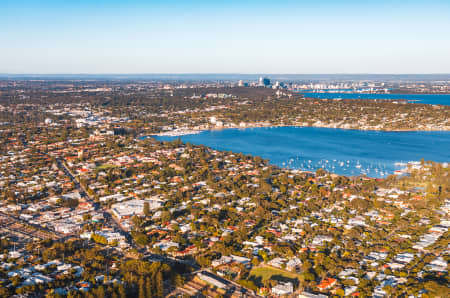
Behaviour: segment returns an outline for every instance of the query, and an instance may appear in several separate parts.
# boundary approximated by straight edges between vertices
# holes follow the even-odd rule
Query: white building
[[[131,200],[118,203],[114,204],[111,208],[113,213],[116,217],[120,219],[124,219],[129,218],[135,215],[142,216],[144,208],[144,203],[149,203],[149,210],[155,210],[163,206],[163,201],[156,199],[148,199],[144,200],[136,199]]]
[[[281,296],[284,295],[288,295],[292,294],[294,290],[293,285],[291,282],[286,282],[288,283],[282,283],[272,288],[272,294]]]
[[[202,280],[217,287],[218,288],[225,289],[229,287],[224,283],[211,276],[202,273],[198,273],[197,276]]]
[[[60,221],[54,225],[54,230],[61,233],[68,234],[76,233],[81,229],[81,225],[79,224],[67,221]]]
[[[327,298],[328,296],[321,294],[315,294],[308,292],[303,292],[299,294],[298,298]]]

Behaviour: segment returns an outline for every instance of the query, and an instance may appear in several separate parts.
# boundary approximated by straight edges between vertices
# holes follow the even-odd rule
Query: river
[[[406,100],[411,103],[431,104],[450,105],[450,94],[375,94],[353,93],[328,93],[306,92],[300,92],[306,97],[335,99],[333,98],[352,99],[369,99],[373,100],[376,99],[384,100],[382,99],[395,100]]]
[[[350,176],[364,174],[370,177],[385,177],[401,167],[394,164],[401,162],[418,161],[422,158],[438,162],[450,162],[450,132],[434,131],[396,132],[352,130],[309,127],[270,127],[265,128],[230,129],[205,131],[197,134],[179,136],[182,141],[197,144],[202,144],[218,150],[226,150],[259,156],[278,166],[306,170],[314,170],[318,168],[323,168],[331,172]],[[173,140],[179,138],[166,136],[155,138],[161,140]]]

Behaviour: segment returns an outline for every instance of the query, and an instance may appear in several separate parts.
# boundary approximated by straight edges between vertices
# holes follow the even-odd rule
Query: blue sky
[[[167,0],[163,1],[69,0],[52,1],[48,0],[0,0],[0,73],[450,73],[450,1],[362,1],[300,1],[225,1]]]

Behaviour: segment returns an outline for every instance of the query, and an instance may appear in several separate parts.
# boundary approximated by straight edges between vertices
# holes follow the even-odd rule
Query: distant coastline
[[[345,91],[329,91],[316,90],[312,91],[304,91],[298,92],[307,98],[316,99],[339,99],[360,100],[395,101],[404,104],[410,103],[426,105],[435,105],[450,106],[450,93],[429,93],[407,92],[402,93],[394,92],[387,93],[377,92],[373,92]]]

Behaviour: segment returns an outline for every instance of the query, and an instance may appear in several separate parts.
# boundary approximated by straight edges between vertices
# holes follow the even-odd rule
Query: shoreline
[[[296,90],[293,92],[297,92],[300,94],[348,94],[369,95],[388,95],[386,96],[393,95],[397,96],[406,95],[404,96],[415,95],[432,96],[441,95],[446,96],[450,95],[450,92],[442,93],[413,93],[415,92],[408,93],[404,92],[400,93],[390,92],[391,93],[379,92],[369,92],[347,91],[330,91],[310,90]],[[386,100],[394,100],[396,99],[389,98],[385,98]],[[403,100],[407,101],[407,98]],[[384,98],[380,98],[380,99],[384,99]]]
[[[295,92],[303,93],[307,93],[328,94],[350,94],[371,95],[426,95],[424,96],[430,95],[434,96],[435,95],[450,95],[450,92],[442,93],[423,93],[417,92],[405,93],[407,92],[400,93],[396,93],[392,92],[388,93],[382,92],[368,92],[348,91],[330,91],[302,90],[295,90]],[[386,99],[389,100],[393,100],[391,99]]]
[[[144,137],[155,136],[162,137],[166,136],[170,137],[174,137],[186,135],[190,135],[199,134],[206,131],[212,131],[230,129],[263,128],[289,127],[304,128],[324,128],[333,129],[350,130],[369,131],[392,132],[450,132],[450,128],[448,129],[387,129],[381,129],[373,127],[365,128],[352,128],[339,126],[323,125],[301,125],[297,124],[289,125],[280,124],[276,125],[254,125],[250,124],[243,127],[238,126],[222,127],[214,127],[198,129],[193,128],[189,129],[182,129],[143,135],[139,138]]]
[[[332,92],[300,91],[297,93],[303,95],[305,99],[317,99],[340,100],[366,100],[377,101],[398,102],[402,104],[414,104],[436,106],[450,106],[450,101],[446,102],[440,102],[436,103],[424,101],[422,100],[427,97],[432,99],[437,96],[441,96],[444,101],[450,94],[450,93],[398,93],[356,92]],[[416,97],[424,96],[424,98],[418,98]]]
[[[404,175],[408,173],[407,168],[419,164],[420,157],[413,157],[406,159],[398,157],[392,161],[373,162],[363,161],[364,159],[359,163],[360,157],[350,158],[346,157],[335,160],[331,157],[322,157],[325,161],[325,163],[321,160],[309,157],[311,160],[304,159],[303,164],[297,163],[291,164],[291,160],[285,162],[273,160],[266,156],[270,161],[271,164],[283,169],[287,169],[313,172],[320,167],[331,174],[335,174],[349,177],[360,176],[364,176],[372,178],[385,178],[390,175]],[[215,131],[226,130],[237,132],[255,128],[266,128],[267,132],[272,128],[284,127],[303,128],[314,128],[310,127],[287,125],[280,125],[276,126],[241,127],[227,128],[215,128],[199,130],[193,130],[194,135],[203,132],[207,132],[207,136]],[[161,139],[156,135],[149,135],[140,137],[140,141],[149,138],[155,138],[161,141],[172,141],[177,139],[176,133],[172,133],[168,138],[162,137]],[[359,131],[354,129],[345,129],[335,128],[336,132],[331,131],[331,134],[340,133],[345,133],[345,131]],[[229,149],[234,152],[244,152],[248,154],[261,156],[260,153],[250,153],[242,149],[237,150]],[[447,164],[449,160],[439,160],[431,159],[438,163]],[[189,133],[189,130],[184,130],[185,135]],[[318,130],[310,133],[322,133]],[[263,135],[265,130],[257,133]],[[389,138],[395,138],[396,136],[392,134]],[[200,142],[208,146],[207,142]],[[290,132],[295,133],[295,130],[289,130]],[[221,148],[217,150],[229,150]],[[417,134],[425,136],[428,134]],[[442,136],[448,136],[446,133]],[[324,127],[316,127],[319,129]],[[383,135],[378,136],[383,138]],[[323,132],[328,133],[324,130]]]

